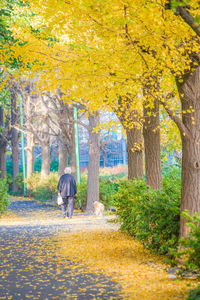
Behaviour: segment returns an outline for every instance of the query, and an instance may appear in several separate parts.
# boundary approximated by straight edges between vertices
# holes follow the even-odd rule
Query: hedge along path
[[[76,276],[79,271],[79,267],[85,268],[86,272],[90,271],[95,275],[102,273],[109,276],[123,288],[123,299],[187,299],[187,289],[197,285],[190,280],[177,280],[169,279],[165,267],[162,263],[162,257],[153,255],[138,242],[127,235],[119,232],[119,225],[107,222],[113,216],[104,216],[103,219],[76,213],[72,219],[65,219],[61,218],[60,208],[48,206],[46,207],[42,204],[38,204],[34,201],[24,202],[24,198],[19,202],[13,202],[13,207],[5,218],[0,218],[0,224],[7,227],[12,226],[19,228],[29,226],[42,225],[49,226],[49,236],[43,239],[43,245],[49,245],[52,251],[51,255],[55,254],[57,263],[60,261],[65,261],[67,266],[68,259],[75,263],[70,266],[72,276]],[[56,228],[56,234],[50,235],[52,228]]]

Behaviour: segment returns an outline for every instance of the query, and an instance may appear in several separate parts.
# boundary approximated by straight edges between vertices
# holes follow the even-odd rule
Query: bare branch
[[[171,97],[170,96],[169,94],[166,98],[165,96],[164,99],[160,100],[160,102],[163,106],[171,119],[176,123],[177,127],[178,127],[181,134],[181,135],[185,136],[190,137],[190,133],[188,129],[185,126],[181,120],[174,112],[174,111],[171,110],[167,102],[166,103],[167,98]],[[165,98],[166,100],[164,100]]]

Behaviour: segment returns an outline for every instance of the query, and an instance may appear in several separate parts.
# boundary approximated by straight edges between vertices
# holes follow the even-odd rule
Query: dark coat
[[[62,198],[69,197],[73,197],[77,192],[76,182],[74,177],[70,174],[65,174],[60,177],[59,182],[57,188],[58,192],[61,194]]]

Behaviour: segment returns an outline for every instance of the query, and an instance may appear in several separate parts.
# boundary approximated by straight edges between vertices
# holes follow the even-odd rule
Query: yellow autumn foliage
[[[117,231],[99,230],[94,231],[85,231],[69,234],[63,233],[56,239],[59,250],[58,254],[65,258],[69,258],[79,264],[88,266],[93,272],[101,272],[112,277],[115,280],[122,286],[123,292],[123,299],[140,299],[153,300],[158,299],[162,300],[167,299],[187,299],[187,291],[189,287],[192,287],[197,283],[190,280],[170,279],[169,274],[165,271],[166,266],[162,264],[162,257],[151,254],[148,250],[144,249],[142,245],[129,236],[128,236]]]

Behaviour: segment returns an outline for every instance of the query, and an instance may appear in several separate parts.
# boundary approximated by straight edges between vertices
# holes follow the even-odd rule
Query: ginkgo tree
[[[190,213],[200,212],[200,196],[199,192],[200,180],[200,133],[199,129],[200,115],[199,83],[200,79],[199,54],[200,44],[199,33],[199,4],[197,0],[185,1],[162,0],[154,1],[139,0],[131,1],[110,0],[100,1],[95,0],[43,1],[29,0],[23,8],[16,6],[13,18],[12,30],[19,43],[11,49],[12,55],[20,64],[21,72],[25,70],[30,77],[36,72],[40,74],[37,87],[47,90],[55,90],[61,86],[66,98],[81,99],[89,99],[88,104],[94,111],[104,107],[112,107],[114,102],[117,107],[119,97],[124,95],[134,111],[140,110],[143,104],[149,116],[158,114],[158,102],[163,105],[171,119],[176,123],[180,132],[182,141],[182,195],[181,210],[189,209]],[[181,224],[181,235],[187,235],[187,230],[182,219]],[[130,101],[138,92],[140,96],[138,102]],[[175,109],[180,101],[182,109],[177,113]],[[127,118],[127,124],[132,122]]]

